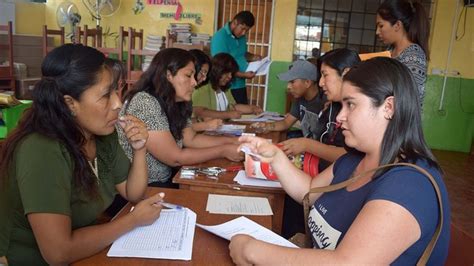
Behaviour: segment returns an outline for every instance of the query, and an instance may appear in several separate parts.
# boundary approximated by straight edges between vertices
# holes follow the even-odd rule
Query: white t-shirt
[[[227,111],[229,102],[224,92],[222,91],[217,92],[217,91],[215,92],[216,98],[216,110],[219,111]]]

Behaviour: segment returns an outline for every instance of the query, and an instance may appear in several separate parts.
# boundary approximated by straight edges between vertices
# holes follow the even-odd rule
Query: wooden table
[[[207,192],[208,193],[230,195],[245,196],[264,197],[268,199],[273,212],[273,217],[272,221],[273,225],[272,230],[279,234],[281,233],[282,225],[285,196],[285,191],[281,188],[258,187],[252,186],[244,186],[232,181],[237,173],[236,171],[221,173],[217,179],[209,178],[203,175],[196,175],[193,179],[181,178],[179,171],[173,179],[173,183],[179,184],[180,190],[184,189],[186,190]],[[205,167],[209,167],[213,166],[222,167],[235,166],[239,165],[243,167],[243,163],[238,163],[232,162],[226,159],[217,159],[192,166]]]
[[[106,256],[110,246],[95,255],[72,264],[77,266],[96,265],[207,265],[211,264],[220,265],[233,265],[232,261],[229,255],[228,245],[228,241],[212,234],[200,228],[196,227],[193,245],[192,261],[134,258],[110,258]],[[166,192],[165,200],[169,202],[180,204],[196,212],[197,216],[197,223],[208,225],[216,225],[231,220],[240,216],[240,215],[211,214],[205,211],[208,197],[208,193],[194,191],[158,188],[148,188],[147,195],[149,196],[161,192]],[[272,220],[270,216],[246,216],[250,219],[268,228],[272,227]],[[131,205],[127,204],[119,215],[123,215],[129,212]]]
[[[229,195],[245,196],[264,197],[268,199],[273,212],[274,213],[272,221],[273,226],[272,230],[281,235],[283,217],[283,213],[285,198],[285,191],[281,188],[274,188],[247,186],[240,185],[232,180],[238,172],[228,172],[220,174],[218,179],[212,179],[202,175],[195,176],[194,179],[181,178],[179,171],[173,178],[173,183],[179,184],[180,189],[205,192],[209,193]],[[242,166],[243,169],[243,163],[235,163],[223,158],[208,161],[208,162],[192,165],[198,167],[217,167]],[[272,140],[272,143],[277,143],[285,139],[286,139],[286,131],[280,132],[257,133],[257,136]],[[247,125],[246,132],[250,133],[254,133],[253,129],[248,126]]]
[[[267,139],[271,139],[273,144],[276,144],[282,141],[286,140],[287,136],[287,130],[283,131],[277,132],[279,131],[273,131],[265,133],[256,133],[256,129],[255,128],[251,128],[249,123],[245,123],[241,122],[241,124],[245,124],[246,126],[245,132],[248,133],[254,133],[259,137],[261,137]]]

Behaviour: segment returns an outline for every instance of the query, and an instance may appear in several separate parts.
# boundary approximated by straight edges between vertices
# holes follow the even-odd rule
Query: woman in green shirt
[[[238,66],[237,63],[231,55],[225,53],[221,53],[214,56],[211,61],[211,69],[209,75],[209,84],[204,85],[194,92],[192,98],[194,115],[199,118],[208,118],[231,119],[240,118],[242,114],[258,114],[262,112],[262,108],[254,105],[242,104],[237,104],[234,99],[229,89],[232,79],[238,70]]]
[[[147,129],[143,122],[132,116],[117,117],[122,105],[117,94],[117,82],[112,79],[112,70],[105,65],[103,54],[92,48],[80,45],[66,44],[50,52],[42,63],[42,78],[35,87],[33,94],[33,106],[26,112],[16,130],[4,141],[0,156],[0,263],[15,265],[68,264],[97,253],[123,234],[139,226],[153,223],[159,216],[162,207],[155,203],[161,200],[160,194],[143,200],[148,180],[145,158],[145,147],[148,137]],[[96,219],[108,206],[117,192],[130,201],[138,203],[134,211],[109,223],[97,225]],[[134,157],[131,163],[119,146],[115,129],[118,120],[134,150]]]

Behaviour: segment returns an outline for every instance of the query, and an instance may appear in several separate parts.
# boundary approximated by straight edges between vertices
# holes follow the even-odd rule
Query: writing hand
[[[152,224],[155,220],[159,218],[162,207],[158,202],[163,201],[164,193],[158,193],[150,197],[139,202],[130,213],[134,218],[136,226],[142,226]]]

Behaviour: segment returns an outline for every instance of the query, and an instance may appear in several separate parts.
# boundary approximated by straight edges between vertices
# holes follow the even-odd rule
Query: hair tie
[[[54,77],[48,76],[43,76],[42,79],[46,81],[52,82],[56,82],[56,79]]]

